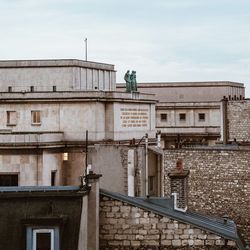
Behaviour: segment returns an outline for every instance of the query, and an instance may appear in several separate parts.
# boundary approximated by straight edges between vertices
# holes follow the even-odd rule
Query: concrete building
[[[156,129],[161,131],[164,144],[163,147],[175,147],[199,145],[214,145],[221,137],[221,105],[220,101],[224,98],[228,98],[230,100],[243,100],[245,95],[244,85],[240,83],[224,81],[215,82],[169,82],[147,83],[138,83],[138,92],[155,94],[158,101],[156,105]],[[125,90],[124,84],[117,84],[117,90]]]
[[[137,93],[128,94],[115,91],[115,71],[113,65],[75,60],[33,60],[29,61],[0,61],[0,113],[1,117],[0,124],[0,185],[18,185],[25,186],[40,185],[76,185],[80,176],[86,172],[86,165],[91,164],[96,172],[103,174],[102,187],[108,187],[111,175],[118,180],[111,188],[126,194],[133,186],[128,188],[128,166],[121,163],[120,148],[129,146],[133,142],[134,146],[148,133],[149,140],[155,138],[155,100],[153,95]],[[86,131],[88,131],[88,156],[86,156]]]

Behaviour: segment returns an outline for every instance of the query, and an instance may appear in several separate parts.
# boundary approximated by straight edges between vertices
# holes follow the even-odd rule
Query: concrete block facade
[[[184,164],[184,168],[190,170],[189,185],[189,208],[194,211],[201,213],[217,216],[222,216],[226,214],[235,221],[246,242],[250,242],[250,226],[249,222],[250,187],[249,181],[250,177],[249,173],[250,152],[247,150],[238,150],[186,149],[181,150],[165,150],[164,153],[165,179],[164,187],[166,196],[170,196],[170,182],[167,174],[174,168],[178,159],[182,159]]]
[[[195,249],[199,250],[218,249],[237,249],[235,242],[231,241],[227,241],[219,236],[202,230],[167,217],[160,216],[156,214],[128,204],[105,196],[101,196],[100,205],[100,249],[105,250],[113,250],[118,249],[123,250],[132,249],[150,249],[154,250],[165,249],[185,249]]]

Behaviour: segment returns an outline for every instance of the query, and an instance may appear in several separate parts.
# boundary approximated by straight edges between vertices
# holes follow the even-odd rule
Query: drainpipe
[[[148,196],[148,135],[146,132],[145,137],[145,195]]]
[[[222,101],[222,111],[221,109],[222,115],[222,128],[221,126],[222,132],[221,130],[223,144],[226,145],[228,142],[228,127],[227,110],[227,106],[228,102],[227,98],[224,98]]]

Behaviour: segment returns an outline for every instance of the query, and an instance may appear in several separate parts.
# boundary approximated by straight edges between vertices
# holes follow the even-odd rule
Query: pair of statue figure
[[[128,70],[124,76],[124,79],[126,83],[126,92],[130,93],[132,92],[136,92],[137,90],[136,74],[136,71],[132,71],[130,75],[130,71]]]

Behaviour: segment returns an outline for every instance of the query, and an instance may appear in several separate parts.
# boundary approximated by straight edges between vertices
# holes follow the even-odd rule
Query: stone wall
[[[146,250],[155,249],[190,249],[190,248],[199,250],[218,249],[237,249],[234,241],[226,241],[222,238],[216,235],[203,231],[202,230],[166,217],[163,217],[156,214],[128,204],[121,201],[115,200],[102,195],[100,203],[100,249],[106,250],[117,249],[123,250],[124,249],[148,249]]]
[[[189,209],[201,213],[217,216],[221,216],[228,214],[230,219],[233,219],[236,223],[245,240],[249,243],[250,241],[250,215],[249,211],[250,197],[250,170],[250,151],[244,150],[211,150],[188,149],[184,150],[164,150],[165,183],[164,187],[166,196],[170,196],[170,181],[167,175],[171,169],[175,168],[177,159],[183,159],[184,164],[184,168],[190,170],[189,181]]]
[[[238,141],[244,141],[242,142],[250,141],[250,99],[245,99],[247,100],[235,101],[228,101],[227,112],[228,128],[229,140],[232,141],[235,139]]]

